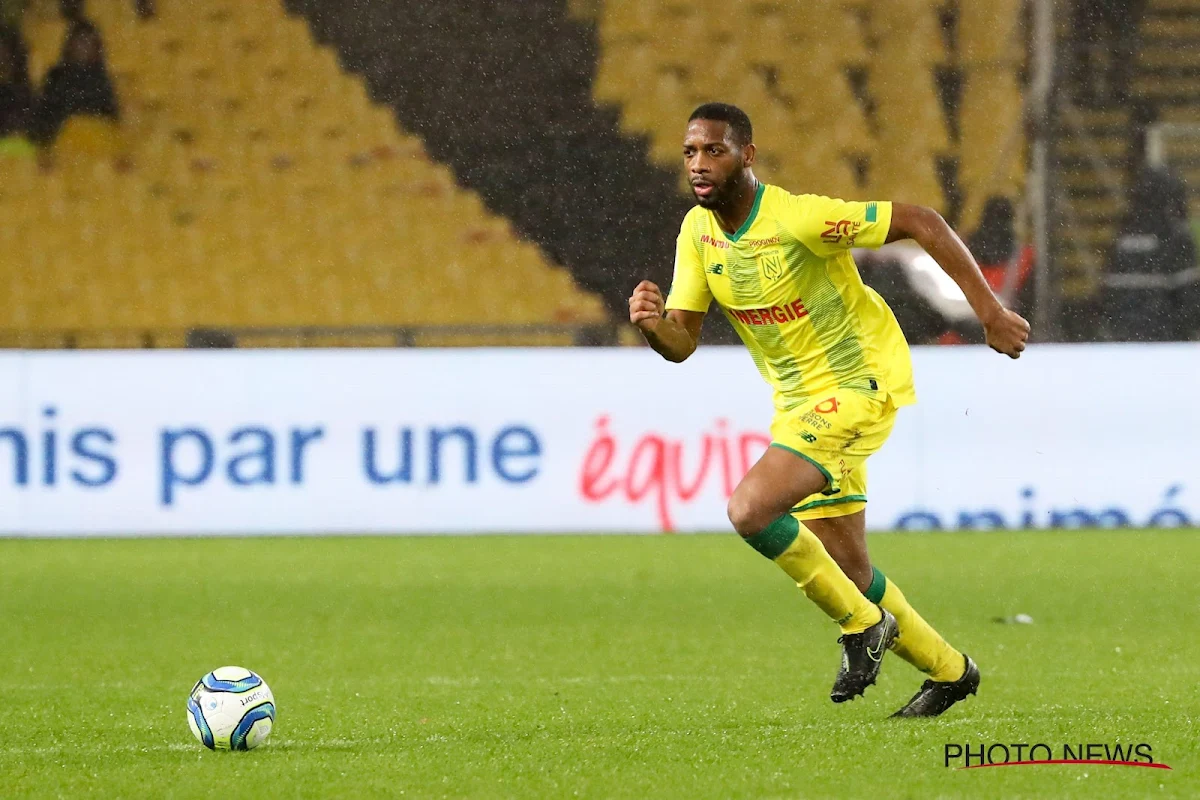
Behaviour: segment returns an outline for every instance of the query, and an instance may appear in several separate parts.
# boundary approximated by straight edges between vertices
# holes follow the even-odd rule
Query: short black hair
[[[716,102],[709,102],[701,105],[695,109],[689,117],[688,122],[699,119],[726,122],[729,126],[735,142],[741,147],[753,142],[753,131],[751,122],[747,114],[739,108],[731,104]]]

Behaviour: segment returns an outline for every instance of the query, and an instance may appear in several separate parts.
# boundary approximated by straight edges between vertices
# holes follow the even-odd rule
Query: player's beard
[[[693,187],[693,196],[697,204],[703,208],[710,210],[720,210],[728,204],[735,191],[740,179],[740,173],[733,173],[719,184],[714,183],[712,191],[704,198],[696,194]]]

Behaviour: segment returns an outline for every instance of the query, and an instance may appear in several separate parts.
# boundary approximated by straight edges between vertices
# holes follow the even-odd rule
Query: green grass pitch
[[[914,797],[1187,797],[1200,793],[1200,531],[875,535],[873,557],[942,632],[977,659],[985,676],[980,694],[933,722],[887,720],[922,681],[918,672],[889,655],[879,684],[857,702],[835,707],[826,696],[839,659],[835,630],[778,570],[729,535],[640,537],[303,538],[74,541],[0,541],[0,795],[7,797],[572,797],[615,798]],[[210,753],[193,741],[185,720],[186,693],[203,672],[228,663],[259,670],[275,692],[280,716],[270,743],[252,753]],[[943,767],[943,745],[950,743],[1147,743],[1170,770],[1089,765],[957,770]],[[1033,625],[996,624],[993,617],[1030,613]]]

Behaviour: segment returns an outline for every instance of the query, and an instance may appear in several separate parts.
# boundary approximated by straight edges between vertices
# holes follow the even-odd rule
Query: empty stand
[[[305,20],[287,16],[279,3],[236,0],[159,3],[159,17],[140,21],[125,2],[89,2],[88,11],[103,34],[122,109],[121,131],[73,119],[57,144],[54,170],[43,173],[31,163],[14,162],[0,192],[3,279],[16,303],[10,325],[35,331],[169,329],[214,326],[432,326],[601,322],[603,305],[482,204],[476,193],[459,188],[451,171],[429,158],[421,140],[398,129],[391,110],[371,103],[360,80],[342,71],[332,51],[313,43]],[[33,17],[26,20],[35,80],[56,60],[65,26],[58,19]],[[128,343],[129,334],[85,337],[87,343]]]
[[[994,174],[996,137],[954,143],[935,77],[936,70],[958,65],[958,55],[948,49],[940,17],[947,3],[931,0],[890,0],[886,4],[819,0],[798,5],[766,0],[744,3],[732,14],[725,4],[666,0],[607,0],[597,9],[582,8],[578,13],[596,18],[603,46],[594,88],[597,99],[620,107],[625,129],[650,137],[653,157],[665,166],[678,164],[682,122],[691,108],[703,101],[721,99],[743,106],[755,121],[762,176],[797,191],[815,191],[852,197],[869,194],[948,208],[941,178],[941,162],[961,155],[972,178],[971,189],[983,189],[980,173]],[[1015,24],[1019,3],[1001,0],[982,23],[973,17],[967,24],[973,37],[1000,15],[1006,24]],[[1011,169],[1002,169],[1005,191],[1011,191]],[[976,53],[972,58],[994,58],[992,53]],[[1007,99],[1002,111],[1012,111]]]
[[[404,127],[421,135],[433,157],[452,166],[460,183],[477,191],[489,208],[513,222],[514,229],[567,267],[580,285],[599,294],[615,319],[625,316],[629,289],[644,277],[667,284],[680,219],[690,204],[679,188],[677,165],[662,170],[647,158],[645,139],[620,134],[613,109],[595,104],[592,89],[600,44],[597,30],[586,21],[596,8],[569,8],[565,0],[532,0],[484,4],[471,0],[288,0],[288,7],[305,16],[319,40],[335,45],[346,67],[363,77],[374,97],[391,105]],[[706,329],[706,341],[737,339],[722,319]],[[642,112],[653,115],[655,106],[647,102]]]

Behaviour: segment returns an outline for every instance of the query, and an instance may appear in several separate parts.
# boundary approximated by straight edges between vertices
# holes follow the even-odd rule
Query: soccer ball
[[[214,750],[250,750],[262,744],[270,736],[276,712],[272,692],[260,676],[241,667],[225,666],[214,670],[203,677],[192,689],[187,703],[188,723],[194,736],[205,746]]]

